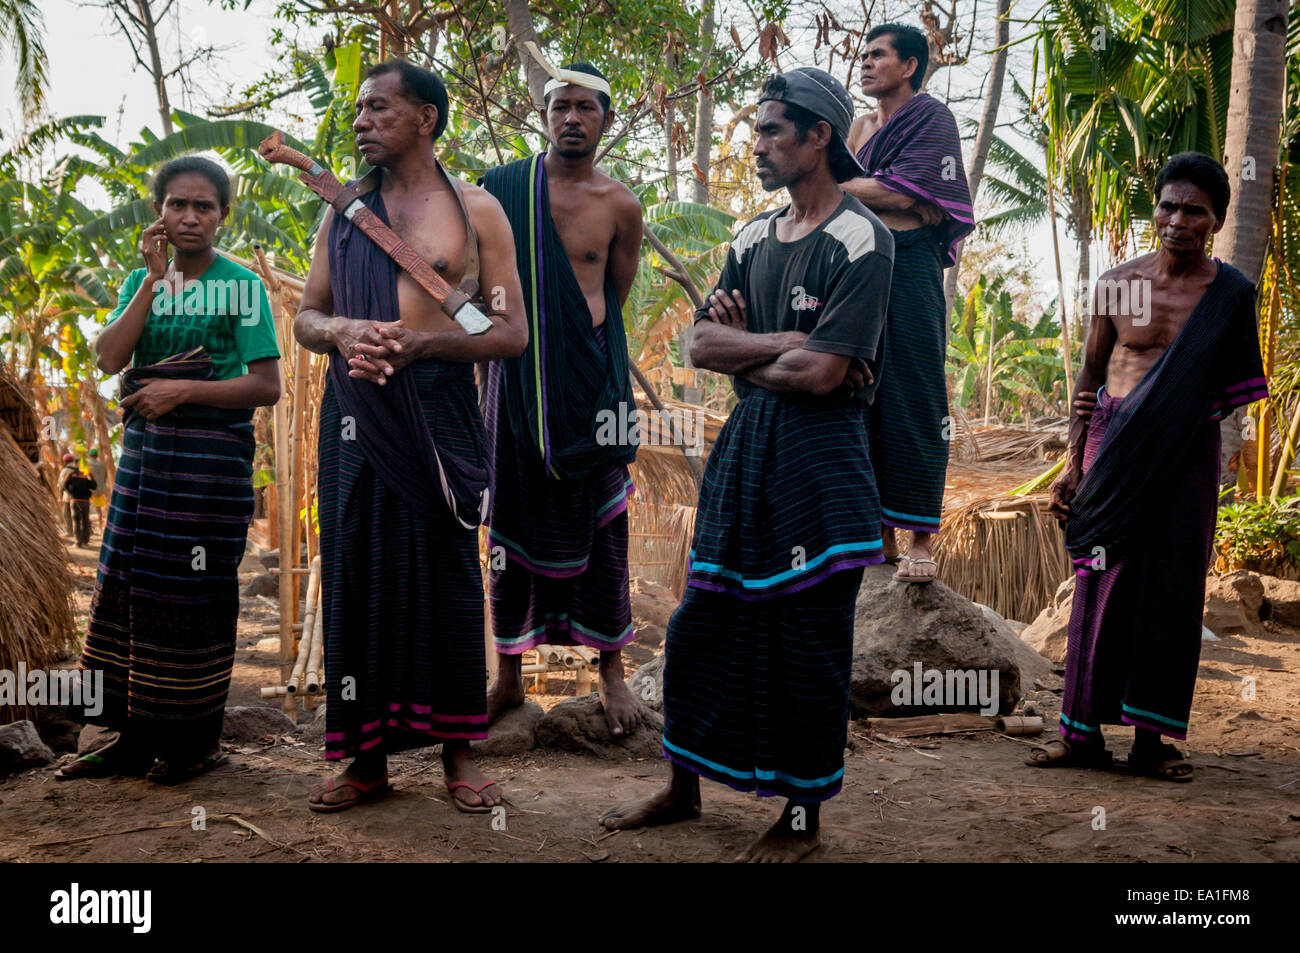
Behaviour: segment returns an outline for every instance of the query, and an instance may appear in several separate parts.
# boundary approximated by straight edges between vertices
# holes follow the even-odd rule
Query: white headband
[[[548,61],[534,42],[526,41],[523,45],[533,57],[552,78],[546,84],[543,92],[544,96],[565,85],[575,85],[594,90],[611,97],[611,85],[603,78],[575,70],[557,68]]]

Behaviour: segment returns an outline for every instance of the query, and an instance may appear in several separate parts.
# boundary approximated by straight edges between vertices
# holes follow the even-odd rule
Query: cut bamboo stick
[[[323,608],[318,604],[314,617],[313,633],[308,661],[306,679],[304,685],[306,692],[312,695],[322,692],[324,679],[323,662]],[[323,600],[323,591],[319,597]]]
[[[312,563],[308,582],[304,620],[302,624],[303,635],[299,640],[298,652],[290,678],[286,685],[287,690],[292,693],[302,689],[314,634],[313,622],[318,610],[320,579],[320,564],[318,559]]]

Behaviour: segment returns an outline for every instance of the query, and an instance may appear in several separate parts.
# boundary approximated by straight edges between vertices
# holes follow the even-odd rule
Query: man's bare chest
[[[451,284],[455,285],[462,278],[467,262],[467,235],[461,211],[453,196],[448,193],[432,200],[422,202],[396,203],[388,206],[389,223],[394,232],[421,258]]]

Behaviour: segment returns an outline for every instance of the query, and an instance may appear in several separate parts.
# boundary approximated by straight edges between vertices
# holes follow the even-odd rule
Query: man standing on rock
[[[1198,667],[1205,585],[1216,521],[1221,419],[1234,408],[1268,396],[1257,336],[1254,286],[1231,265],[1205,256],[1206,240],[1222,227],[1231,192],[1223,166],[1205,154],[1179,153],[1156,175],[1154,225],[1160,247],[1103,274],[1096,286],[1083,366],[1077,379],[1066,466],[1051,490],[1051,510],[1066,522],[1066,542],[1076,570],[1059,738],[1033,750],[1029,765],[1103,767],[1112,761],[1100,731],[1103,724],[1128,724],[1136,728],[1130,768],[1169,781],[1191,781],[1193,767],[1161,735],[1185,740]]]
[[[768,79],[760,98],[754,150],[758,176],[765,191],[788,188],[791,204],[747,223],[733,240],[716,290],[696,316],[691,355],[696,366],[733,375],[738,401],[710,454],[699,501],[685,597],[668,625],[664,679],[664,753],[672,762],[671,780],[659,793],[608,811],[600,821],[614,830],[670,822],[700,815],[700,775],[742,790],[789,799],[780,818],[742,857],[757,861],[797,861],[819,846],[819,804],[841,790],[847,727],[855,600],[865,564],[881,563],[880,514],[868,446],[865,402],[887,307],[894,242],[882,222],[838,185],[861,171],[843,141],[852,120],[852,101],[842,85],[821,69],[801,68]]]
[[[948,311],[943,290],[943,268],[954,263],[957,244],[973,227],[973,213],[956,121],[946,105],[919,90],[928,66],[928,41],[917,28],[897,24],[882,24],[868,32],[860,73],[863,93],[876,99],[879,109],[856,120],[849,141],[866,175],[844,183],[843,188],[878,215],[894,236],[894,285],[891,289],[879,385],[871,410],[872,459],[879,483],[886,560],[900,563],[896,579],[922,585],[936,578],[931,541],[939,529],[950,438],[945,371]],[[901,555],[894,536],[897,530],[911,531],[908,553]]]
[[[621,309],[635,280],[642,237],[641,204],[627,187],[594,168],[600,138],[613,122],[609,84],[594,66],[578,62],[558,71],[546,86],[544,116],[551,142],[548,151],[488,172],[482,185],[502,203],[512,226],[530,333],[525,354],[492,363],[488,378],[486,424],[493,450],[494,482],[488,525],[492,556],[489,589],[498,671],[489,693],[489,718],[524,702],[521,654],[540,644],[583,645],[600,652],[599,690],[610,734],[622,738],[637,728],[640,708],[626,686],[620,650],[634,638],[629,593],[627,498],[634,489],[626,466],[635,458],[636,444],[623,439],[629,414],[635,415]]]
[[[468,813],[487,813],[502,800],[501,790],[476,767],[468,741],[487,736],[483,593],[476,538],[487,488],[487,454],[473,373],[474,362],[520,354],[527,339],[509,224],[492,196],[447,174],[435,157],[434,144],[447,124],[448,98],[441,78],[400,59],[371,68],[358,90],[354,126],[359,153],[375,172],[353,185],[361,201],[454,287],[481,279],[493,328],[471,337],[375,242],[345,217],[326,212],[293,330],[302,346],[331,358],[320,411],[319,494],[327,706],[325,744],[327,760],[354,758],[349,768],[310,793],[309,808],[320,813],[345,810],[388,792],[387,752],[441,743],[445,782],[455,808]]]

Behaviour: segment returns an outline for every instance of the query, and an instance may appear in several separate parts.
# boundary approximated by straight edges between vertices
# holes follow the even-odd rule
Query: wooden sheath
[[[261,142],[258,149],[259,154],[270,163],[286,164],[301,170],[300,180],[341,214],[346,216],[440,303],[444,312],[453,318],[465,303],[470,301],[470,293],[452,287],[421,257],[367,207],[357,201],[357,191],[344,186],[330,170],[304,154],[284,144],[284,136],[280,130],[276,130]]]

